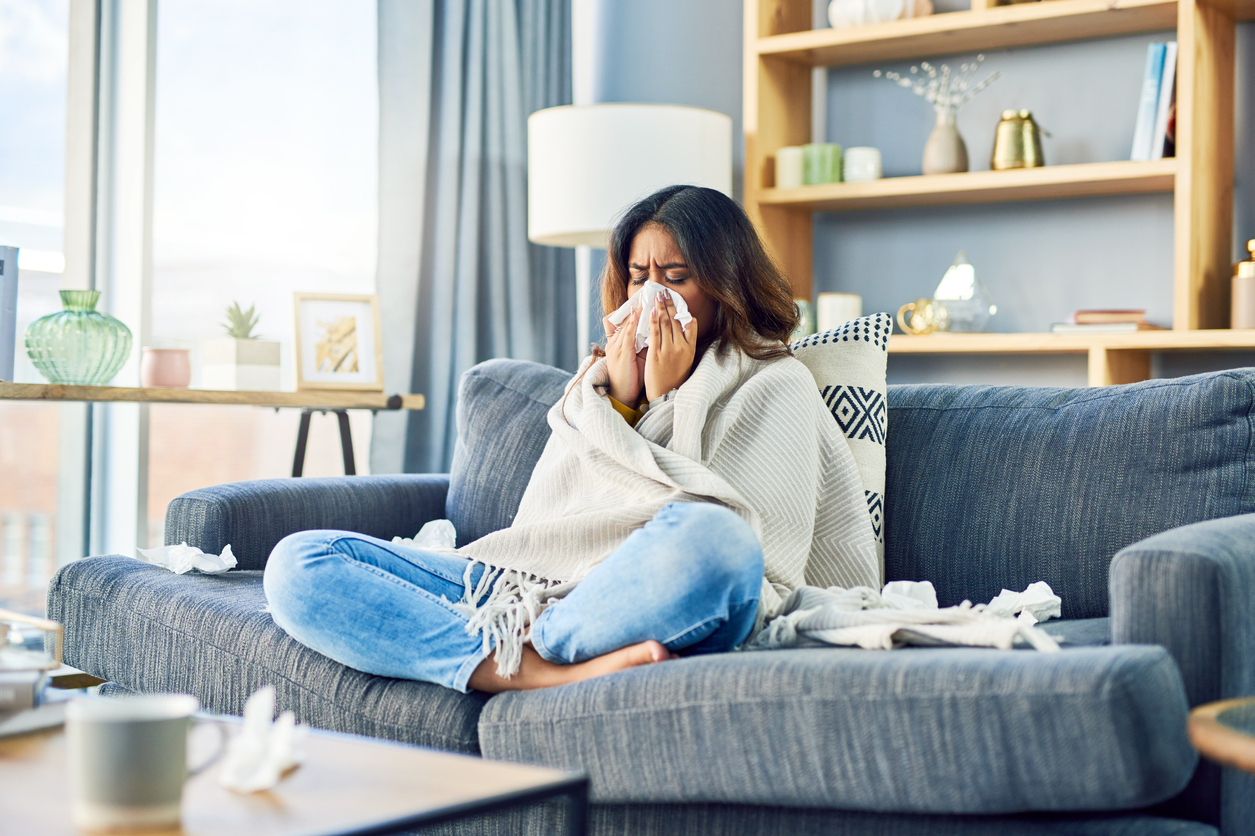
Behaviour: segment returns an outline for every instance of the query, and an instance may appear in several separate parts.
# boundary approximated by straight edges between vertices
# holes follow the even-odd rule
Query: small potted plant
[[[276,341],[263,341],[253,332],[261,317],[255,311],[255,304],[244,311],[236,300],[226,310],[227,319],[222,325],[228,337],[204,341],[202,348],[202,365],[201,386],[206,389],[264,391],[275,391],[279,389],[280,377],[280,343]]]

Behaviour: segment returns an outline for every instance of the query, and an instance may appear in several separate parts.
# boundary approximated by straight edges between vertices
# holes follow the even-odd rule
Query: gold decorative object
[[[944,305],[929,298],[920,298],[902,306],[897,313],[897,321],[901,329],[906,333],[912,335],[923,335],[933,333],[940,330],[945,330],[946,322],[946,313]]]
[[[1041,134],[1049,135],[1033,119],[1030,110],[1004,110],[996,131],[990,167],[994,170],[1003,170],[1045,166],[1041,142]]]

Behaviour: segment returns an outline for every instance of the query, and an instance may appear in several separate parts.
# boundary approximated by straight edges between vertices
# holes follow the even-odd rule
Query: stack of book
[[[1054,323],[1051,328],[1052,333],[1070,334],[1085,333],[1129,333],[1145,330],[1161,330],[1162,326],[1150,323],[1145,319],[1145,309],[1092,309],[1075,311],[1066,323]]]
[[[1154,42],[1149,44],[1144,78],[1130,158],[1135,161],[1155,160],[1174,156],[1176,75],[1178,46],[1177,42]]]

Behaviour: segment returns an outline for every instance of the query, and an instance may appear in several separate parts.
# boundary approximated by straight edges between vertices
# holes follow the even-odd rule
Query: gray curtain
[[[571,102],[570,0],[378,0],[380,121],[378,290],[384,315],[384,364],[387,390],[422,393],[427,409],[402,415],[381,413],[376,418],[371,461],[373,472],[442,472],[448,469],[456,436],[454,413],[458,377],[471,365],[495,357],[524,358],[572,369],[576,362],[573,251],[531,245],[526,238],[526,118],[533,110]]]

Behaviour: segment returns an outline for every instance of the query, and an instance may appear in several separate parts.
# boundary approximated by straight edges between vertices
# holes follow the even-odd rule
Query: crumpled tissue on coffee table
[[[266,685],[256,691],[244,704],[242,728],[229,740],[218,775],[218,783],[225,788],[244,793],[257,792],[274,787],[287,771],[298,765],[302,757],[301,744],[307,731],[305,727],[296,725],[293,712],[287,710],[273,720],[277,694],[273,686]]]

